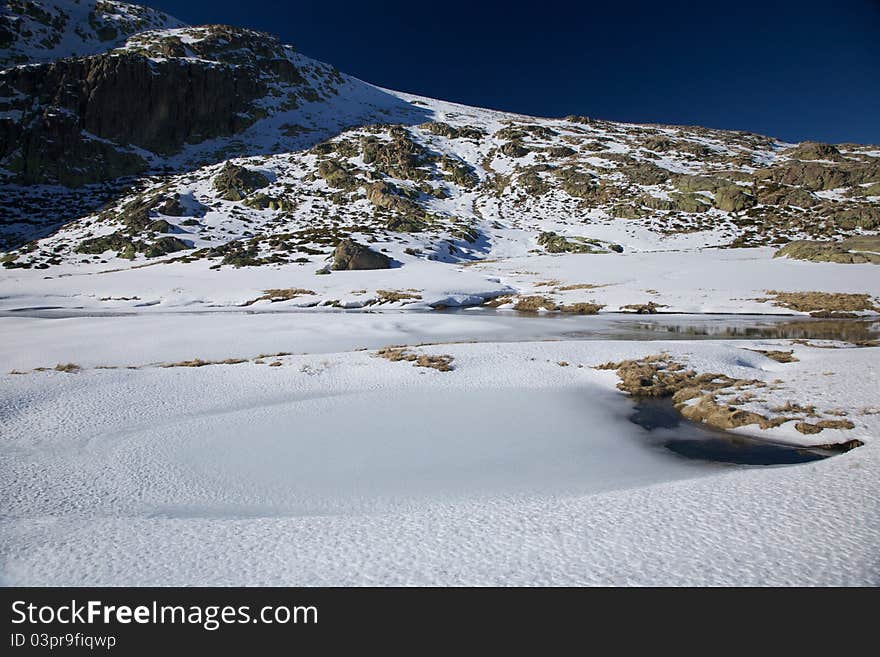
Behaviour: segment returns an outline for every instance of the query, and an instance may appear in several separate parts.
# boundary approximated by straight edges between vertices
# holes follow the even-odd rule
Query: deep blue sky
[[[794,141],[809,139],[838,142],[880,143],[880,0],[685,2],[674,0],[647,2],[482,2],[475,0],[348,2],[341,0],[135,0],[162,9],[191,24],[226,23],[273,32],[305,54],[330,63],[345,72],[386,87],[459,102],[541,116],[577,114],[622,121],[688,124],[752,131]]]

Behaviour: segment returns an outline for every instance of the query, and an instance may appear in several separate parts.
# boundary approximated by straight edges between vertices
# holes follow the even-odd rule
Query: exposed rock
[[[372,164],[379,170],[390,176],[410,180],[424,180],[427,176],[427,172],[419,168],[429,163],[430,159],[426,149],[413,141],[405,129],[394,125],[390,131],[392,139],[388,141],[382,141],[372,137],[364,137],[361,144],[363,161],[368,165]]]
[[[564,191],[571,196],[578,198],[594,198],[597,194],[598,187],[595,175],[581,171],[577,169],[568,167],[561,167],[553,171],[553,175],[561,182],[561,186]]]
[[[388,229],[397,232],[420,232],[426,229],[427,223],[420,218],[413,216],[399,215],[395,215],[388,220],[386,224]]]
[[[747,209],[755,204],[754,197],[746,193],[742,187],[734,185],[719,188],[715,193],[714,200],[716,207],[722,210],[730,212],[738,212]]]
[[[807,141],[800,144],[795,148],[787,152],[791,157],[800,160],[837,160],[841,159],[839,150],[834,146],[830,144],[818,142],[811,142]]]
[[[797,187],[787,187],[771,184],[771,185],[763,187],[758,190],[757,197],[758,202],[765,205],[782,206],[793,206],[803,208],[810,208],[820,204],[821,200],[811,192],[805,189]]]
[[[132,258],[135,254],[135,249],[131,239],[119,232],[108,235],[87,239],[81,242],[74,250],[78,253],[100,255],[107,251],[117,251],[120,257]]]
[[[452,139],[457,139],[461,138],[477,140],[478,141],[484,137],[486,133],[483,129],[471,126],[455,127],[443,122],[429,122],[420,126],[433,134],[443,136]]]
[[[7,108],[21,112],[20,118],[0,120],[0,160],[25,183],[54,182],[75,186],[142,172],[146,163],[135,154],[113,145],[133,145],[163,155],[175,153],[185,144],[236,134],[266,113],[253,103],[268,93],[271,82],[297,86],[304,82],[275,37],[258,32],[221,26],[198,28],[201,38],[186,46],[197,56],[189,57],[178,38],[148,32],[131,38],[128,49],[0,71],[0,94]],[[113,143],[92,139],[93,135]]]
[[[184,250],[191,248],[189,244],[175,237],[167,236],[159,239],[144,249],[144,255],[148,258],[153,258]]]
[[[861,184],[880,181],[880,159],[862,164],[844,162],[837,164],[828,164],[817,162],[803,162],[794,160],[775,165],[766,169],[758,170],[755,174],[755,178],[770,180],[782,184],[802,187],[811,191],[829,190]]]
[[[240,201],[253,191],[268,186],[270,181],[261,173],[227,162],[213,180],[213,186],[220,194],[223,199],[231,201]]]
[[[513,158],[520,158],[525,156],[531,151],[519,141],[514,140],[504,143],[500,148],[500,150],[503,154]]]
[[[880,264],[880,236],[862,236],[839,241],[819,241],[801,240],[790,242],[775,252],[774,257],[788,257],[794,259],[819,262],[852,263],[858,264],[865,263]]]
[[[346,237],[339,242],[333,254],[333,270],[362,270],[385,269],[391,268],[392,262],[388,256],[373,250]]]
[[[720,188],[729,185],[729,181],[717,177],[697,175],[680,175],[675,178],[673,182],[677,189],[684,192],[709,191],[714,192]]]
[[[394,211],[406,215],[422,215],[423,213],[416,203],[401,195],[400,190],[392,184],[382,181],[378,181],[369,186],[367,190],[367,198],[376,207]]]
[[[163,200],[156,208],[162,215],[179,217],[185,214],[184,208],[180,205],[179,195],[175,194]]]
[[[343,166],[337,160],[322,160],[317,169],[317,175],[327,181],[330,186],[341,189],[350,190],[355,189],[358,183],[356,178]]]
[[[623,172],[633,183],[647,185],[653,185],[665,182],[672,177],[672,173],[668,170],[648,162],[640,162],[637,164],[627,166],[622,169]]]
[[[549,156],[555,158],[565,158],[573,156],[577,154],[577,151],[569,147],[565,146],[552,146],[554,147],[549,147],[546,151]]]
[[[538,244],[544,247],[548,253],[597,253],[606,251],[598,240],[591,240],[587,238],[574,238],[570,239],[563,236],[558,235],[554,232],[544,232],[539,235],[537,239]]]

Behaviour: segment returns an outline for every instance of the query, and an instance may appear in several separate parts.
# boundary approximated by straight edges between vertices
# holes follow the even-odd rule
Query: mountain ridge
[[[773,247],[807,241],[781,255],[843,263],[880,262],[873,243],[880,220],[880,147],[807,142],[788,144],[754,133],[689,126],[639,125],[583,117],[541,118],[471,107],[376,87],[309,58],[265,33],[223,25],[142,30],[108,51],[79,58],[9,67],[0,73],[2,174],[9,192],[1,203],[5,269],[56,269],[93,272],[167,263],[186,269],[205,262],[211,269],[298,268],[302,274],[324,273],[343,239],[367,245],[403,268],[430,263],[467,265],[489,260],[550,255],[594,256],[716,248]]]

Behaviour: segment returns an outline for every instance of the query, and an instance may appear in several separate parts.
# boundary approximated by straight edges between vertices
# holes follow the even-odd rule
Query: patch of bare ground
[[[665,308],[669,306],[663,304],[659,304],[649,300],[647,303],[639,304],[629,304],[620,306],[620,310],[626,310],[634,312],[637,314],[655,314],[659,308]]]
[[[856,317],[858,311],[865,311],[880,312],[880,308],[875,303],[871,295],[864,293],[836,293],[809,291],[801,292],[784,292],[773,290],[767,290],[768,298],[753,299],[757,301],[771,301],[773,305],[801,312],[808,312],[811,316],[827,318],[843,318]]]
[[[394,362],[404,361],[413,363],[415,367],[431,368],[443,372],[452,371],[453,356],[447,354],[437,355],[420,354],[414,353],[406,347],[398,346],[391,346],[380,349],[376,352],[375,356]]]
[[[800,432],[804,434],[815,434],[820,432],[824,429],[854,429],[854,424],[849,420],[829,420],[821,420],[815,423],[810,423],[802,421],[795,424],[795,428]]]
[[[518,297],[514,304],[513,309],[522,312],[536,312],[542,309],[550,311],[557,309],[557,304],[551,298],[537,295],[527,296]]]
[[[482,260],[477,260],[465,262],[459,266],[466,267],[471,267],[479,265],[496,263],[501,261],[497,259],[480,259]]]
[[[557,309],[561,312],[584,315],[589,315],[596,314],[605,306],[589,302],[582,302],[580,303],[576,303],[564,305],[560,305]]]
[[[267,300],[273,303],[290,300],[300,296],[315,295],[314,291],[302,288],[279,288],[264,290],[264,294],[261,296],[246,302],[242,305],[248,306],[260,301]]]
[[[57,363],[53,369],[58,372],[73,373],[78,372],[82,369],[78,364],[74,363]]]
[[[774,350],[746,349],[758,353],[759,353],[770,359],[780,363],[786,363],[799,362],[799,359],[794,356],[793,350],[788,351]]]
[[[795,428],[803,434],[814,434],[826,429],[852,429],[854,423],[844,419],[820,419],[815,422],[807,422],[805,417],[820,417],[814,407],[789,402],[785,405],[772,409],[773,417],[737,406],[755,400],[755,391],[770,387],[766,382],[755,379],[736,379],[723,374],[711,373],[699,373],[670,358],[668,354],[661,353],[634,360],[604,363],[595,367],[601,370],[615,370],[620,379],[617,388],[636,397],[671,398],[674,408],[685,418],[723,429],[730,429],[754,424],[763,429],[777,427],[787,422],[796,421]]]
[[[381,304],[405,301],[409,303],[422,299],[422,295],[418,294],[419,290],[412,289],[406,290],[376,290],[377,298],[376,304]]]
[[[559,292],[602,288],[602,287],[606,287],[610,284],[596,284],[582,283],[580,284],[574,284],[562,286],[557,287],[555,291]]]
[[[535,313],[542,310],[553,312],[557,311],[565,313],[586,315],[598,313],[604,306],[590,302],[579,302],[560,305],[550,297],[538,295],[520,296],[513,296],[507,295],[486,301],[483,305],[495,308],[505,305],[512,304],[513,310],[526,313]]]
[[[221,360],[206,360],[195,358],[195,359],[162,364],[161,368],[188,367],[200,367],[212,365],[230,365],[248,362],[248,359],[236,358],[229,358]]]

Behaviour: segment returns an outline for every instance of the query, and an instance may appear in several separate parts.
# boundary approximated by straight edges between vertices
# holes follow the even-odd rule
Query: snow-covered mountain
[[[383,266],[441,274],[432,264],[470,265],[542,255],[572,254],[613,259],[623,254],[782,245],[798,240],[786,254],[809,259],[851,263],[879,261],[876,233],[880,220],[880,148],[853,144],[785,143],[759,135],[694,127],[625,124],[582,117],[540,118],[479,109],[377,88],[300,54],[266,34],[227,25],[144,30],[92,56],[9,67],[0,74],[0,153],[7,192],[2,200],[4,265],[8,270],[49,269],[84,273],[173,262],[176,271],[295,267],[299,276],[325,272],[343,239],[384,256]],[[98,3],[100,11],[174,22],[118,3]],[[358,305],[356,301],[323,298],[324,302]],[[487,285],[496,297],[505,286]]]
[[[123,43],[127,37],[146,30],[153,29],[181,27],[184,23],[164,13],[147,7],[111,0],[5,0],[0,17],[0,66],[28,63],[45,62],[65,57],[85,56],[101,52]]]

